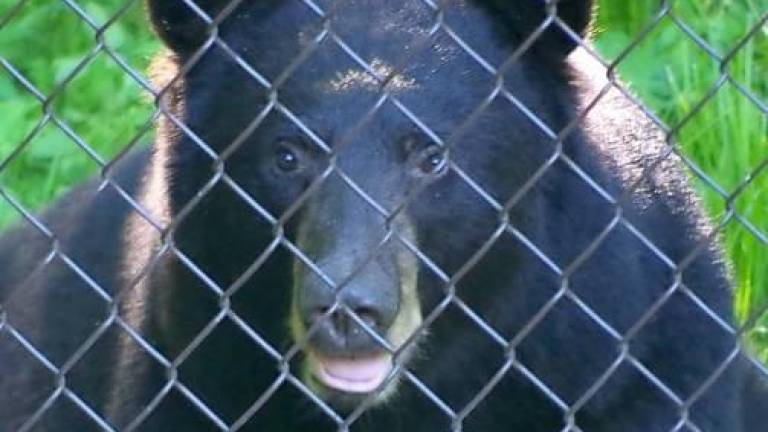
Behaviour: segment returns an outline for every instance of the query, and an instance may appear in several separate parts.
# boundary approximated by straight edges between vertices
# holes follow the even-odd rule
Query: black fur
[[[298,375],[301,353],[284,366],[272,354],[288,354],[294,342],[288,329],[291,295],[309,271],[275,235],[283,233],[314,260],[364,259],[384,232],[384,220],[340,178],[332,174],[297,210],[286,215],[305,189],[331,162],[323,149],[285,114],[287,109],[339,154],[334,163],[388,212],[418,189],[401,214],[414,229],[413,240],[432,264],[456,279],[454,302],[443,301],[452,289],[424,261],[419,267],[418,292],[424,317],[439,311],[405,368],[462,418],[464,431],[561,431],[568,425],[567,406],[577,405],[573,422],[584,432],[657,432],[675,430],[684,403],[693,431],[752,432],[765,425],[766,395],[763,372],[742,354],[732,331],[731,293],[719,250],[707,238],[709,229],[675,159],[654,165],[664,141],[640,112],[616,92],[609,93],[559,144],[502,94],[487,102],[498,81],[444,31],[431,32],[437,15],[423,1],[316,1],[322,8],[337,3],[328,19],[334,32],[375,69],[388,77],[391,94],[449,145],[454,168],[434,180],[414,174],[412,143],[430,145],[429,137],[390,101],[368,115],[380,96],[375,80],[346,72],[361,68],[329,38],[314,46],[325,24],[303,1],[245,1],[233,10],[222,0],[196,2],[219,23],[217,35],[252,68],[275,85],[280,107],[270,106],[272,94],[212,39],[206,23],[181,0],[154,1],[147,5],[156,30],[174,51],[164,56],[169,75],[191,58],[197,61],[170,89],[161,104],[189,127],[185,131],[163,118],[154,148],[132,153],[109,175],[146,210],[142,215],[111,187],[92,182],[68,195],[43,216],[70,264],[57,255],[41,266],[55,243],[31,227],[18,228],[0,237],[0,298],[4,314],[0,335],[0,430],[15,430],[31,418],[62,381],[24,348],[17,333],[63,371],[69,393],[61,393],[32,430],[102,430],[76,404],[83,403],[119,431],[141,416],[140,431],[219,430],[195,404],[203,403],[228,426],[242,420],[248,431],[328,431],[339,428],[283,369]],[[565,58],[575,43],[568,34],[552,26],[524,56],[501,71],[505,88],[557,134],[566,129],[598,88],[575,58]],[[443,21],[492,65],[500,66],[547,14],[544,1],[445,1]],[[452,419],[413,382],[405,378],[386,403],[371,407],[350,428],[361,432],[451,430]],[[275,171],[275,148],[284,141],[299,142],[305,170],[298,176]],[[586,30],[591,12],[590,1],[562,0],[556,10],[576,33]],[[487,197],[504,204],[515,198],[503,219]],[[459,173],[458,168],[489,196],[482,196]],[[488,248],[470,269],[464,267],[484,246]],[[130,335],[134,331],[152,346],[150,351]],[[344,417],[350,407],[328,400]],[[458,126],[476,113],[476,118],[456,136]],[[492,334],[513,343],[508,350]],[[620,208],[601,193],[620,198]],[[546,166],[536,183],[527,181]],[[499,229],[504,219],[515,229]],[[273,224],[285,215],[281,231]]]

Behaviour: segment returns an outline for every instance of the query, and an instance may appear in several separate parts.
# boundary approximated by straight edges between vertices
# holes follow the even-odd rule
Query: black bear
[[[52,209],[0,238],[0,429],[30,431],[138,430],[143,431],[429,431],[740,432],[761,430],[766,410],[763,371],[741,351],[731,311],[731,291],[716,239],[663,136],[620,91],[599,81],[602,72],[576,42],[590,24],[590,0],[259,0],[150,0],[147,4],[154,28],[169,48],[156,63],[160,117],[157,140],[151,149],[129,152],[94,181],[74,191]]]

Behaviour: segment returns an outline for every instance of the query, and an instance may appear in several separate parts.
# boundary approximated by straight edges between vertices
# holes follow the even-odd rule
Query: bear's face
[[[199,59],[192,49],[179,57],[197,62],[184,73],[184,123],[216,153],[223,156],[226,175],[283,225],[293,254],[290,323],[292,338],[304,351],[303,380],[329,401],[345,405],[375,392],[381,401],[395,390],[399,367],[404,367],[426,332],[424,321],[455,287],[453,277],[504,228],[503,206],[556,149],[541,122],[556,131],[568,116],[565,82],[556,70],[542,73],[535,55],[527,55],[497,71],[515,47],[499,29],[499,22],[484,8],[451,1],[444,20],[462,31],[455,34],[439,26],[441,17],[422,1],[349,1],[337,2],[327,22],[303,1],[259,2],[238,8],[219,27],[224,45],[213,42]],[[479,44],[477,52],[467,48],[466,43]],[[176,182],[193,174],[179,173]],[[181,143],[194,146],[186,136]]]

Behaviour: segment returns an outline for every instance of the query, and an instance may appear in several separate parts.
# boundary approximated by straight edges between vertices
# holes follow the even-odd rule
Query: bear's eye
[[[301,159],[297,150],[287,145],[283,144],[278,147],[275,153],[275,166],[281,171],[287,173],[295,173],[301,169]]]
[[[446,151],[444,147],[434,144],[432,144],[420,151],[415,163],[419,174],[427,176],[435,176],[442,175],[448,169],[448,159]]]

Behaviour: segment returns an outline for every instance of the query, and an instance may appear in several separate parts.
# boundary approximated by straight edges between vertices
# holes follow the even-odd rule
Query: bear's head
[[[196,223],[182,224],[176,237],[208,275],[223,285],[284,292],[288,301],[264,307],[287,307],[282,325],[303,354],[302,379],[327,400],[343,404],[373,393],[378,401],[392,394],[402,373],[429,341],[446,337],[434,322],[448,305],[471,305],[475,313],[491,317],[499,286],[513,273],[514,256],[504,255],[512,228],[529,225],[531,209],[520,204],[534,178],[564,143],[558,135],[574,117],[574,98],[564,60],[589,22],[590,0],[542,1],[302,0],[154,0],[148,5],[156,30],[168,46],[179,74],[162,100],[172,124],[171,208],[178,215],[204,191],[205,197],[185,216]],[[290,259],[288,266],[267,268],[260,259],[279,247]],[[495,260],[502,262],[501,271],[483,272],[483,264]],[[288,280],[287,286],[262,286],[266,280]],[[257,281],[249,270],[271,273]],[[427,355],[444,355],[436,348]]]

